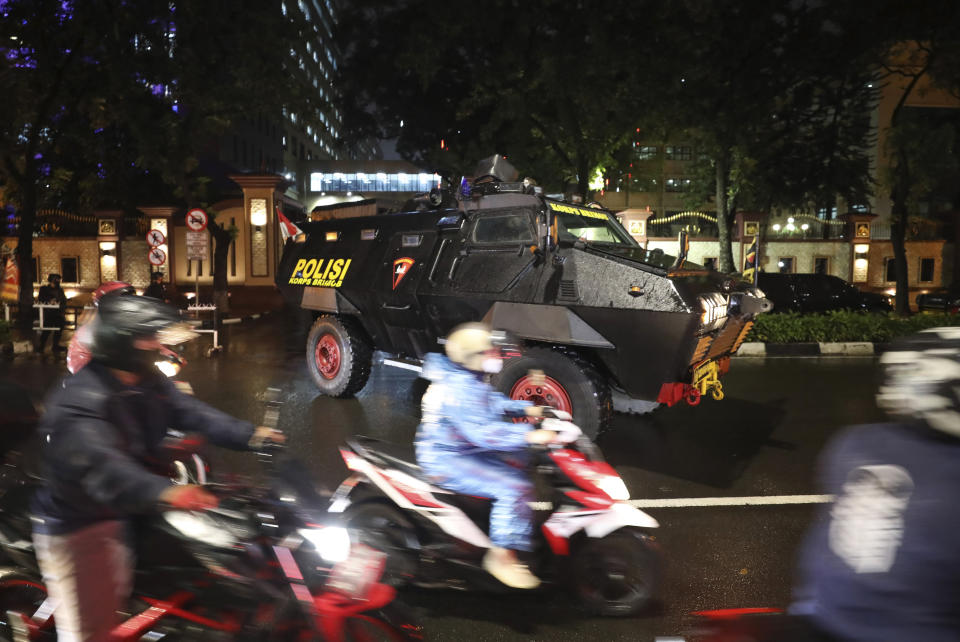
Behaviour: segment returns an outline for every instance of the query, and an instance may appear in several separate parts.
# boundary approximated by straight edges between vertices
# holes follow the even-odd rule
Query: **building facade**
[[[741,267],[746,248],[760,235],[760,267],[767,271],[827,273],[840,277],[865,289],[894,293],[895,278],[890,230],[892,202],[883,178],[890,162],[887,156],[888,125],[895,106],[907,90],[909,78],[893,75],[883,86],[871,120],[874,130],[871,168],[875,192],[869,203],[857,205],[839,201],[832,211],[772,212],[760,217],[747,213],[748,228],[741,214],[733,232],[734,263]],[[685,228],[691,236],[690,260],[712,266],[720,255],[715,210],[690,210],[683,197],[691,185],[697,150],[691,143],[662,144],[635,141],[633,159],[623,180],[606,188],[599,199],[604,206],[618,213],[630,233],[645,246],[676,255],[678,231]],[[960,175],[942,182],[914,205],[907,231],[908,278],[911,304],[916,295],[960,280],[960,267],[954,257],[960,225]],[[907,97],[904,108],[913,118],[946,120],[960,126],[960,99],[923,81]]]

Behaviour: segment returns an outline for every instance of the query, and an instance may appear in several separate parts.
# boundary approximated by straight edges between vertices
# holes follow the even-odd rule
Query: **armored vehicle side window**
[[[529,218],[526,212],[480,215],[476,221],[470,237],[473,242],[479,244],[510,244],[524,242],[532,242],[534,237]]]
[[[555,216],[558,223],[561,238],[572,239],[580,239],[585,241],[623,245],[636,245],[603,213],[597,211],[596,216],[588,217],[575,214],[556,212]]]

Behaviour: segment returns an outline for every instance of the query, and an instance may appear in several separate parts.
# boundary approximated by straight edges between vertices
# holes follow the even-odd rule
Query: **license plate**
[[[370,591],[370,587],[378,581],[382,574],[386,559],[386,554],[363,544],[359,544],[352,547],[348,558],[334,566],[329,577],[326,588],[354,599],[365,599]]]

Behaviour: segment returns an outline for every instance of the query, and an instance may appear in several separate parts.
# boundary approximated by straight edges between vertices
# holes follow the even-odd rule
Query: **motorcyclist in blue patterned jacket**
[[[483,567],[507,586],[528,589],[539,586],[539,579],[517,558],[516,551],[531,551],[533,485],[525,470],[505,462],[504,455],[522,458],[528,444],[552,442],[557,435],[552,430],[536,429],[529,423],[514,422],[512,417],[542,417],[543,409],[528,402],[511,400],[484,381],[486,376],[502,369],[503,336],[481,323],[468,323],[457,327],[448,337],[445,346],[446,356],[433,352],[425,358],[422,376],[432,381],[422,401],[422,420],[416,436],[416,457],[421,468],[442,486],[458,492],[491,498],[490,537],[493,546],[484,557]]]

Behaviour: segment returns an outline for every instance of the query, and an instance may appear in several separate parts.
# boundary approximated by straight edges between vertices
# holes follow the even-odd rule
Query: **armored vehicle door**
[[[397,352],[420,356],[428,346],[433,345],[433,340],[427,337],[426,326],[416,294],[418,284],[422,279],[436,242],[436,231],[396,232],[389,241],[373,287],[377,293],[379,302],[379,315],[392,344]]]
[[[464,292],[497,294],[508,300],[525,300],[532,296],[539,279],[541,260],[530,248],[536,245],[536,209],[525,207],[481,210],[471,214],[470,220],[464,226],[463,241],[456,265],[450,271],[455,289]]]

